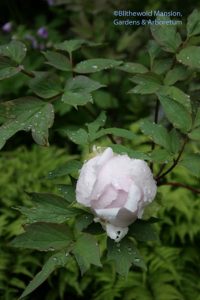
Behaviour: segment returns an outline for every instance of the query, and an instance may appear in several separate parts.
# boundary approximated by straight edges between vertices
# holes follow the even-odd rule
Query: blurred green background
[[[111,264],[107,264],[103,269],[93,268],[82,277],[75,263],[71,263],[67,269],[58,270],[39,289],[26,298],[30,300],[84,299],[107,300],[117,299],[134,300],[200,300],[200,256],[199,252],[200,238],[200,200],[198,196],[187,190],[178,188],[161,187],[160,192],[163,196],[157,208],[156,214],[161,220],[157,226],[160,238],[160,243],[141,244],[140,248],[148,267],[147,272],[137,269],[133,269],[126,280],[116,275]],[[121,59],[128,61],[140,62],[144,65],[148,64],[145,45],[150,36],[149,27],[113,26],[113,10],[129,10],[139,11],[156,9],[182,11],[184,24],[188,15],[199,5],[196,0],[174,1],[170,0],[160,1],[149,0],[141,1],[122,1],[116,0],[110,1],[52,0],[46,1],[0,0],[0,21],[2,26],[11,21],[11,29],[6,31],[1,27],[0,36],[1,44],[8,42],[13,37],[21,39],[26,42],[30,52],[26,60],[26,64],[30,70],[40,70],[46,68],[43,64],[44,60],[40,52],[44,49],[50,48],[56,43],[66,39],[83,38],[95,42],[101,43],[100,47],[85,48],[75,54],[74,60],[78,62],[85,58],[103,57]],[[22,230],[23,218],[13,207],[21,205],[30,205],[29,199],[25,192],[35,191],[58,192],[54,182],[43,179],[47,172],[64,163],[69,159],[78,155],[84,158],[87,151],[84,147],[76,146],[57,132],[56,127],[51,131],[50,140],[51,147],[47,148],[33,145],[30,135],[24,132],[16,134],[6,145],[0,155],[0,199],[1,203],[0,226],[0,299],[11,300],[17,299],[34,274],[39,271],[44,260],[44,255],[34,251],[23,251],[12,249],[9,245],[10,240]],[[125,94],[131,85],[124,73],[114,70],[103,73],[97,73],[92,77],[109,86],[105,89],[94,93],[95,104],[88,107],[89,111],[97,115],[103,108],[108,111],[108,121],[112,126],[133,128],[137,131],[139,118],[148,116],[153,113],[153,99],[134,95]],[[0,82],[0,101],[10,100],[29,92],[25,84],[26,80],[25,75],[21,74],[8,80]],[[56,125],[69,124],[79,125],[92,120],[91,113],[87,113],[81,108],[77,111],[70,107],[57,104],[57,119]],[[173,175],[178,177],[182,182],[198,187],[199,183],[196,179],[191,177],[183,168],[179,167]],[[131,147],[138,149],[139,145],[144,137],[140,136],[140,140],[132,142]],[[45,28],[47,36],[41,36],[37,30]],[[106,144],[106,139],[100,142]]]

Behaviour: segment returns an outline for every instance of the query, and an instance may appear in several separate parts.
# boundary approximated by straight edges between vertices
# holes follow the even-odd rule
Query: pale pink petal
[[[99,209],[107,207],[112,203],[115,198],[116,200],[117,194],[118,194],[116,189],[111,185],[107,185],[102,195],[97,199],[91,201],[91,207],[96,208],[94,209]]]
[[[115,224],[112,222],[115,222],[116,217],[119,211],[119,208],[108,208],[104,209],[94,209],[95,214],[103,221],[110,222],[108,223]]]
[[[115,198],[117,198],[109,205],[105,207],[108,208],[115,208],[119,207],[119,208],[125,205],[126,201],[127,201],[128,193],[122,190],[118,190],[117,194]]]

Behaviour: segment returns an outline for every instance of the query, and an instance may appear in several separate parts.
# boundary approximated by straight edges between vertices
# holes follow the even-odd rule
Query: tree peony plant
[[[76,188],[76,193],[77,201],[87,207],[90,207],[96,217],[94,220],[101,223],[103,227],[106,231],[108,236],[118,242],[127,234],[129,225],[134,222],[137,218],[141,218],[143,213],[144,207],[150,203],[155,198],[157,187],[151,171],[146,162],[139,159],[132,159],[125,155],[119,155],[114,153],[110,147],[104,151],[86,162],[81,169]]]

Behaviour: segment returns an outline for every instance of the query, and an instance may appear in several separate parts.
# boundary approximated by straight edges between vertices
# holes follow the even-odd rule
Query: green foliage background
[[[146,151],[149,147],[148,141],[139,131],[138,120],[153,114],[154,103],[151,95],[139,96],[135,94],[125,94],[133,86],[120,71],[113,70],[107,73],[95,73],[92,78],[109,87],[94,93],[94,107],[89,104],[87,106],[89,112],[85,112],[81,106],[76,114],[71,106],[57,104],[56,109],[58,114],[56,126],[50,135],[50,143],[56,144],[47,149],[31,145],[32,141],[27,134],[18,133],[13,140],[9,140],[0,156],[0,189],[1,205],[0,228],[1,253],[0,258],[0,294],[2,299],[11,300],[16,299],[21,293],[30,280],[40,269],[47,257],[35,251],[15,250],[8,244],[13,237],[21,232],[24,219],[17,210],[10,208],[21,205],[30,206],[30,201],[25,192],[57,192],[56,183],[43,178],[49,171],[61,165],[70,159],[80,157],[84,160],[87,156],[88,148],[83,145],[74,145],[59,128],[65,125],[67,116],[68,123],[77,128],[85,122],[93,121],[92,113],[96,115],[104,108],[108,113],[108,125],[130,129],[138,135],[137,139],[126,144],[135,150]],[[104,268],[93,267],[82,278],[74,260],[72,258],[67,267],[55,271],[46,282],[27,298],[31,300],[38,299],[52,300],[63,299],[88,299],[101,300],[105,299],[150,300],[200,300],[200,256],[199,252],[200,234],[200,199],[192,192],[180,188],[160,187],[160,192],[163,196],[159,204],[152,208],[153,215],[159,217],[161,221],[156,226],[159,233],[160,241],[146,244],[140,243],[139,246],[148,267],[147,272],[133,267],[126,280],[115,274],[114,265],[107,263]],[[182,3],[178,1],[150,1],[139,2],[127,1],[125,5],[124,1],[61,1],[65,4],[49,7],[44,2],[40,2],[36,8],[33,0],[31,9],[21,2],[16,5],[13,0],[9,2],[13,13],[8,13],[6,1],[1,2],[2,11],[6,12],[2,18],[5,22],[10,18],[15,22],[14,33],[6,34],[1,33],[1,44],[8,42],[12,34],[23,40],[26,34],[36,35],[37,28],[44,25],[48,27],[49,35],[46,46],[54,44],[70,38],[83,38],[95,42],[104,44],[104,46],[92,48],[83,47],[82,51],[75,54],[74,61],[99,57],[138,62],[147,65],[146,49],[144,47],[147,41],[149,28],[114,27],[112,23],[113,17],[113,10],[120,9],[145,10],[155,9],[166,10],[182,10],[183,22],[197,5],[196,0]],[[1,101],[5,101],[18,97],[22,94],[29,93],[28,80],[24,74],[20,74],[0,84]],[[168,176],[169,181],[178,177],[180,182],[185,182],[189,185],[199,188],[199,181],[180,166],[173,174]],[[30,70],[39,70],[44,62],[44,58],[39,53],[39,49],[30,49],[31,55],[26,58],[26,64]],[[197,99],[199,95],[198,82],[194,81],[190,89]],[[155,68],[159,74],[165,66],[164,61],[160,61]],[[200,142],[195,142],[187,150],[198,151]],[[108,145],[108,139],[104,138],[97,143],[104,146]],[[37,38],[39,43],[45,42]]]

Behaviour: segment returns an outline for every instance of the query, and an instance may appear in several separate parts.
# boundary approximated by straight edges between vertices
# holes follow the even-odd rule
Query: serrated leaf
[[[99,129],[99,128],[104,126],[106,121],[106,115],[104,111],[102,111],[98,117],[97,116],[96,120],[90,123],[86,123],[86,125],[88,128],[88,132],[90,141],[93,141],[96,137],[96,133]]]
[[[105,85],[103,85],[96,81],[89,78],[89,77],[81,75],[79,75],[68,80],[66,84],[65,89],[66,91],[70,91],[76,93],[90,93],[101,88],[101,87],[105,87]]]
[[[67,57],[64,55],[54,51],[46,51],[42,53],[48,61],[47,63],[52,66],[56,68],[57,69],[64,71],[71,71],[72,69],[71,65]]]
[[[170,144],[170,138],[168,133],[166,129],[162,125],[153,123],[148,120],[143,120],[140,127],[143,133],[146,135],[150,136],[155,143],[162,146],[167,149],[171,148],[170,147],[169,142]]]
[[[33,204],[33,208],[21,207],[16,207],[17,211],[18,210],[28,218],[28,222],[30,223],[39,222],[63,223],[70,218],[74,217],[81,214],[82,213],[79,209],[71,207],[69,207],[69,202],[65,199],[56,195],[52,194],[42,193],[31,193],[30,195],[32,199]]]
[[[0,46],[0,55],[3,56],[9,57],[11,59],[15,62],[19,64],[22,62],[26,55],[27,50],[26,46],[22,42],[15,40],[14,40],[9,43],[10,44]]]
[[[117,144],[111,144],[110,146],[113,150],[116,153],[121,154],[123,154],[121,155],[126,154],[132,158],[146,160],[150,160],[150,159],[149,155],[138,151],[135,151],[125,146]]]
[[[200,140],[200,127],[196,127],[198,128],[193,129],[188,135],[190,139],[194,140],[198,140],[196,141]]]
[[[61,43],[55,45],[55,48],[59,50],[68,51],[66,52],[71,53],[76,50],[80,48],[85,42],[83,39],[75,39],[73,40],[67,40]]]
[[[181,161],[180,160],[179,165],[183,166],[190,171],[190,173],[197,177],[200,177],[200,154],[196,153],[197,154],[189,154],[185,155]]]
[[[171,153],[165,149],[154,149],[149,155],[152,161],[158,163],[167,163],[173,159],[173,157]]]
[[[79,161],[75,160],[71,160],[64,164],[60,167],[56,168],[56,169],[49,172],[47,176],[48,179],[53,179],[59,177],[70,175],[74,175],[74,173],[78,173],[78,172],[81,168],[82,167],[82,163]]]
[[[76,197],[75,196],[75,188],[71,185],[61,184],[59,184],[57,185],[58,189],[62,195],[67,201],[71,203],[75,201]]]
[[[113,68],[120,65],[123,62],[117,60],[109,59],[98,58],[96,59],[89,59],[81,62],[77,64],[74,70],[75,72],[84,74],[97,72],[103,70]]]
[[[60,267],[64,267],[67,263],[69,261],[69,257],[70,256],[66,255],[66,251],[60,251],[49,258],[43,266],[40,272],[36,274],[36,276],[30,282],[22,294],[19,299],[21,299],[28,295],[32,292],[44,282],[50,275],[54,270]]]
[[[188,16],[187,27],[187,33],[188,37],[190,37],[196,35],[200,33],[200,12],[196,9]]]
[[[32,91],[37,95],[40,97],[47,99],[55,96],[61,94],[61,93],[63,90],[60,82],[58,77],[55,75],[54,74],[42,73],[43,74],[39,74],[29,82],[29,86]]]
[[[181,90],[178,88],[174,86],[164,86],[159,90],[159,94],[161,94],[165,96],[169,97],[175,101],[179,103],[185,107],[190,114],[192,111],[190,99],[190,96],[186,94]]]
[[[138,220],[135,222],[130,226],[129,227],[129,235],[137,239],[135,240],[141,241],[145,241],[143,242],[150,241],[158,241],[158,235],[155,229],[151,223],[153,223],[145,220]]]
[[[124,63],[122,66],[118,67],[117,68],[117,69],[130,73],[147,73],[149,70],[143,65],[138,63],[126,62],[128,63]]]
[[[81,129],[76,130],[66,129],[65,131],[69,139],[76,144],[84,145],[88,143],[88,134],[85,129],[79,128]]]
[[[190,130],[192,124],[192,120],[191,115],[185,107],[172,99],[172,98],[157,94],[162,105],[166,115],[168,119],[174,126],[174,127],[179,129],[184,132],[186,132]]]
[[[82,106],[88,103],[89,102],[93,103],[93,98],[91,94],[89,93],[78,93],[65,90],[63,94],[61,100],[62,101],[67,104],[70,105],[75,106],[73,107],[77,108],[77,106]]]
[[[175,53],[181,43],[181,38],[179,33],[177,33],[176,28],[175,26],[163,24],[161,25],[153,25],[150,27],[152,35],[156,41],[165,51]],[[170,21],[170,18],[166,17],[159,17],[159,20],[166,21]]]
[[[148,94],[150,94],[154,93],[158,90],[159,90],[161,86],[160,78],[155,74],[149,73],[147,74],[140,74],[135,76],[131,78],[131,81],[138,84],[137,86],[136,86],[132,89],[127,92],[129,93]]]
[[[11,246],[16,247],[22,248],[35,249],[41,251],[49,251],[60,250],[67,247],[71,242],[73,237],[71,232],[68,226],[66,225],[61,224],[45,223],[35,223],[24,227],[25,228],[25,232],[18,236],[11,242]]]
[[[200,47],[196,46],[189,46],[187,47],[182,49],[176,56],[177,60],[181,63],[187,66],[194,68],[200,68]]]
[[[189,73],[186,68],[186,67],[179,65],[180,66],[176,66],[172,69],[168,71],[164,79],[164,84],[167,85],[172,85],[178,81],[180,81],[184,80],[188,77]]]
[[[108,259],[114,261],[116,270],[116,272],[123,276],[128,276],[128,273],[131,266],[134,265],[142,268],[145,269],[145,264],[137,249],[133,243],[132,241],[127,238],[121,239],[120,243],[116,243],[116,242],[108,238],[107,241],[107,247],[108,251],[107,255]]]
[[[114,128],[110,128],[102,129],[96,133],[95,139],[99,138],[106,135],[111,134],[115,136],[126,138],[132,140],[136,138],[136,134],[129,130],[124,129],[120,128],[117,128],[113,127]]]
[[[91,264],[98,266],[101,266],[99,248],[96,240],[93,236],[84,233],[78,238],[74,245],[73,252],[74,255],[80,268],[82,274],[83,274],[89,269]]]
[[[48,129],[52,126],[54,118],[54,112],[52,104],[44,102],[37,98],[31,97],[24,97],[26,98],[21,98],[2,103],[0,106],[4,107],[7,112],[6,116],[8,117],[7,121],[0,127],[0,148],[2,148],[8,139],[12,136],[17,132],[21,130],[29,131],[30,130],[32,131],[32,135],[35,142],[41,145],[48,145]]]

